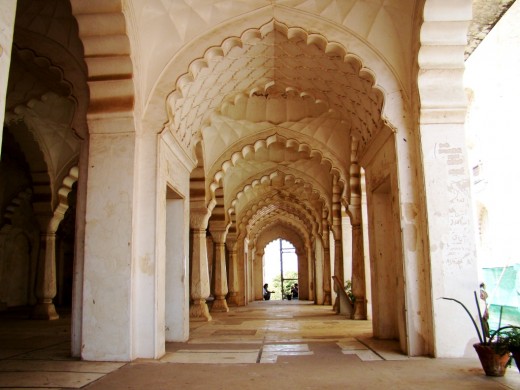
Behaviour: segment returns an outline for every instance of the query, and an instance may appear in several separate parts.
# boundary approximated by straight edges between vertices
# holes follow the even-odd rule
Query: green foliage
[[[269,283],[269,290],[275,292],[271,296],[271,300],[282,300],[281,277],[282,276],[278,275]],[[298,273],[293,271],[284,274],[284,283],[283,290],[284,294],[289,294],[291,290],[291,286],[295,283],[298,283]],[[286,280],[286,278],[290,279],[292,280]]]
[[[344,288],[346,293],[352,303],[356,302],[355,301],[355,297],[352,290],[352,281],[350,280],[346,280]]]

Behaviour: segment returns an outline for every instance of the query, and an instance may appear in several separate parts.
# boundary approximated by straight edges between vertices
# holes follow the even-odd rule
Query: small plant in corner
[[[483,368],[487,376],[503,376],[510,360],[509,341],[507,334],[504,332],[504,328],[500,328],[496,331],[490,332],[487,320],[487,309],[484,313],[481,313],[476,291],[474,291],[474,295],[478,313],[479,326],[473,316],[466,306],[461,302],[456,299],[447,297],[442,297],[442,299],[453,301],[459,304],[466,312],[472,322],[480,342],[473,345],[478,355]],[[482,289],[484,285],[481,285],[481,296],[484,301],[487,295]],[[482,297],[483,293],[486,296]]]
[[[356,302],[355,301],[355,297],[352,290],[352,282],[351,280],[347,280],[344,287],[345,291],[351,302],[352,303]]]

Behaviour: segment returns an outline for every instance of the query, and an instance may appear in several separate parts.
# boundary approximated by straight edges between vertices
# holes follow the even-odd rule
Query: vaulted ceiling
[[[124,79],[132,81],[136,92],[135,108],[144,111],[161,73],[172,73],[176,81],[167,92],[168,127],[180,140],[197,149],[198,165],[192,176],[192,194],[214,204],[213,219],[233,223],[232,228],[242,233],[272,227],[276,220],[294,231],[320,233],[324,221],[332,223],[333,203],[349,197],[352,163],[365,153],[372,139],[387,125],[383,115],[385,93],[378,85],[378,75],[355,54],[361,43],[386,61],[408,95],[413,52],[414,14],[423,1],[380,0],[368,2],[357,0],[334,1],[288,0],[228,0],[200,2],[155,0],[128,2],[125,9],[126,22],[141,28],[129,29],[134,75],[124,67]],[[83,27],[81,43],[69,2],[53,1],[40,2],[25,0],[18,2],[17,24],[7,107],[10,111],[50,92],[77,102],[73,119],[65,118],[80,137],[86,134],[85,117],[88,95],[85,87],[87,72],[81,51],[82,42],[90,79],[91,104],[102,110],[101,100],[97,100],[96,81],[115,76],[102,65],[101,57],[93,54],[96,40]],[[476,26],[492,26],[512,1],[476,1],[474,11]],[[100,5],[114,23],[98,26],[116,42],[123,19],[120,14],[121,2],[112,0]],[[341,31],[346,31],[358,40],[350,48],[336,42]],[[468,52],[486,33],[470,27]],[[78,1],[72,1],[77,13],[88,5]],[[94,18],[86,8],[82,19]]]

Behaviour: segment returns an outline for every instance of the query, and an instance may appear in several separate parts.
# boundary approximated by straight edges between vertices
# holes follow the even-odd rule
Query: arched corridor
[[[5,75],[5,113],[0,185],[0,310],[31,305],[34,319],[56,320],[70,309],[72,356],[85,360],[129,362],[138,359],[163,359],[169,342],[185,343],[196,333],[228,318],[231,322],[261,304],[265,245],[279,237],[293,243],[298,260],[299,305],[290,306],[295,310],[339,308],[337,298],[347,280],[351,280],[352,320],[370,324],[374,338],[397,341],[401,356],[460,357],[467,355],[470,324],[450,327],[455,311],[437,298],[442,295],[471,294],[478,276],[464,135],[465,97],[461,87],[465,33],[471,17],[472,0],[363,1],[223,0],[219,1],[135,0],[20,0],[1,3],[1,10],[13,18],[0,21],[12,38],[8,45],[0,40],[0,69]]]

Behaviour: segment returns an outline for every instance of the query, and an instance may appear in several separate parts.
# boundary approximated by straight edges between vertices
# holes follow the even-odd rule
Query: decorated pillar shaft
[[[324,300],[324,305],[332,305],[331,290],[331,276],[332,278],[331,269],[331,264],[329,242],[328,243],[329,237],[327,230],[326,238],[322,241],[324,241],[323,252],[323,278]]]
[[[227,243],[228,255],[228,306],[238,306],[239,302],[238,301],[238,262],[236,245],[236,241],[231,241]]]
[[[363,233],[361,224],[352,226],[352,291],[355,298],[354,307],[354,319],[367,319],[366,306],[366,299],[365,295],[366,289],[365,275],[364,258]]]
[[[38,262],[38,269],[36,291],[37,303],[33,311],[33,318],[37,319],[54,320],[59,318],[54,306],[53,299],[56,295],[57,290],[56,285],[56,261],[55,257],[56,251],[56,238],[54,233],[49,234],[42,234],[40,237],[41,241],[40,248],[40,254]]]
[[[225,239],[227,232],[227,227],[222,229],[218,229],[210,227],[211,234],[215,243],[214,262],[213,275],[214,295],[215,299],[211,311],[218,312],[225,312],[229,311],[226,299],[226,296],[228,292],[225,247]]]
[[[350,204],[348,210],[352,226],[352,292],[355,298],[354,305],[354,319],[367,319],[366,300],[366,282],[364,260],[364,248],[362,222],[361,174],[359,165],[354,158],[350,168],[350,189],[351,189]]]
[[[226,300],[226,296],[228,292],[226,268],[226,247],[223,238],[224,234],[218,234],[212,233],[214,240],[216,237],[215,244],[215,265],[213,273],[213,283],[215,291],[214,292],[215,300],[211,309],[211,311],[220,312],[227,312],[229,309]]]
[[[191,232],[191,280],[191,297],[192,303],[190,307],[190,318],[195,320],[208,321],[212,319],[207,306],[206,299],[210,294],[210,288],[208,266],[207,246],[206,241],[206,232],[207,222],[210,214],[207,208],[193,209],[192,207],[190,216]]]

